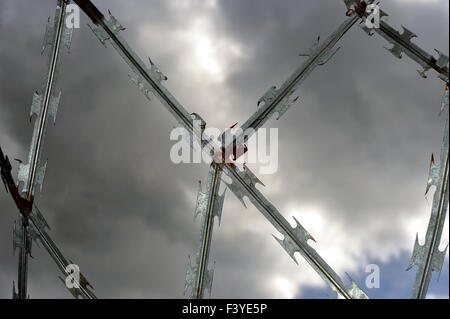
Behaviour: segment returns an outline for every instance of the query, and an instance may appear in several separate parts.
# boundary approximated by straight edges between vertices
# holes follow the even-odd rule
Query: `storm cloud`
[[[339,43],[341,48],[331,61],[315,70],[296,92],[301,98],[280,120],[271,119],[265,126],[279,128],[279,168],[276,174],[259,176],[266,186],[259,188],[290,222],[294,215],[318,242],[311,244],[342,277],[346,271],[364,288],[365,266],[376,262],[387,275],[394,267],[407,267],[417,231],[423,239],[428,221],[432,197],[423,198],[431,153],[439,154],[446,114],[438,116],[444,84],[431,71],[427,80],[418,77],[416,64],[407,58],[398,60],[382,47],[390,45],[377,35],[370,38],[356,25]],[[193,222],[198,179],[205,185],[209,166],[203,164],[173,164],[169,157],[172,142],[169,135],[176,122],[154,96],[149,103],[129,79],[130,70],[108,43],[105,49],[86,25],[90,20],[82,13],[81,28],[75,30],[70,54],[64,53],[57,87],[63,90],[56,125],[48,126],[44,155],[48,162],[43,190],[35,199],[51,227],[50,234],[65,255],[79,265],[100,298],[182,298],[188,255],[194,255],[199,234],[199,222]],[[273,85],[280,85],[304,60],[298,54],[307,51],[319,35],[325,39],[344,19],[346,10],[342,1],[200,0],[143,1],[95,0],[103,14],[109,10],[126,28],[122,35],[144,61],[148,55],[168,77],[166,86],[188,111],[201,114],[209,126],[223,128],[238,122],[242,124],[256,109],[256,102]],[[298,267],[272,238],[273,228],[250,203],[246,210],[229,190],[226,196],[221,226],[215,228],[210,266],[216,261],[212,298],[289,298],[328,297],[312,291],[325,288],[325,284],[300,256]],[[0,8],[0,144],[10,158],[27,159],[32,128],[28,116],[33,92],[42,86],[47,56],[39,54],[47,16],[53,17],[56,0],[2,0]],[[419,35],[414,41],[429,52],[435,48],[449,54],[449,1],[397,1],[382,2],[382,8],[389,13],[388,22],[397,29],[403,24]],[[16,280],[17,256],[12,256],[12,225],[18,213],[10,196],[2,192],[0,199],[0,298],[11,298],[12,281]],[[57,277],[59,273],[44,249],[34,245],[29,268],[29,291],[31,298],[68,298],[72,297]],[[396,295],[395,284],[387,297],[404,296],[405,278],[413,278],[410,270],[390,279],[403,284]],[[431,287],[442,287],[448,298],[448,254],[440,283],[433,279]],[[448,217],[442,245],[448,243]]]

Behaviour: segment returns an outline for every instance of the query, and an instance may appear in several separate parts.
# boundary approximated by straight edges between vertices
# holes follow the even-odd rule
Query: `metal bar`
[[[296,263],[297,262],[293,254],[298,251],[327,284],[340,296],[347,299],[358,298],[368,298],[366,294],[352,281],[352,286],[349,288],[345,286],[343,282],[333,270],[307,242],[309,239],[314,240],[307,230],[294,218],[296,222],[296,227],[292,228],[286,220],[255,186],[258,183],[262,184],[252,172],[245,166],[244,171],[240,171],[234,164],[228,163],[223,166],[224,171],[233,180],[231,184],[227,184],[228,188],[233,192],[244,205],[243,197],[247,196],[250,201],[254,204],[267,220],[284,236],[283,240],[274,237],[293,259]]]
[[[39,238],[44,247],[55,262],[57,266],[66,279],[71,273],[67,269],[68,265],[73,264],[67,260],[58,248],[46,231],[45,228],[48,228],[48,225],[37,207],[38,206],[34,206],[32,211],[30,215],[30,220],[32,224],[35,237]],[[69,288],[66,286],[75,298],[81,295],[85,299],[97,299],[96,295],[88,287],[94,288],[81,273],[78,284],[78,287]],[[61,281],[66,282],[60,276]]]
[[[61,48],[65,45],[69,47],[71,39],[72,30],[66,28],[65,24],[66,8],[69,0],[58,0],[57,5],[54,24],[52,25],[49,18],[45,34],[43,49],[48,45],[52,45],[52,49],[49,59],[46,78],[41,95],[37,91],[34,95],[30,115],[30,120],[33,115],[37,115],[34,127],[28,160],[28,164],[20,164],[18,182],[23,182],[23,189],[24,199],[32,205],[34,198],[36,184],[40,184],[41,190],[45,172],[46,164],[41,166],[41,157],[49,114],[55,118],[59,102],[60,95],[53,97],[52,94],[55,82]],[[18,293],[13,286],[13,298],[18,298],[23,299],[27,298],[27,283],[28,255],[31,251],[31,243],[28,226],[29,226],[27,215],[23,215],[19,221],[19,226],[14,228],[14,233],[15,247],[19,247],[18,274]]]
[[[449,79],[449,70],[448,66],[449,58],[439,51],[435,49],[439,57],[436,58],[411,41],[412,39],[417,37],[417,35],[402,25],[403,32],[401,33],[393,28],[387,22],[380,20],[385,16],[389,15],[385,12],[378,9],[379,19],[380,17],[379,27],[368,28],[366,24],[361,27],[370,37],[376,32],[393,46],[389,49],[385,48],[389,51],[396,57],[400,59],[404,53],[410,58],[421,66],[423,70],[418,72],[423,78],[427,78],[426,72],[430,69],[434,69],[439,74],[438,77],[445,82],[448,83]],[[368,8],[369,4],[373,5],[373,1],[351,0],[344,0],[345,3],[349,11],[356,11],[363,20],[367,19],[371,14]]]
[[[166,79],[160,72],[152,62],[151,69],[146,68],[142,62],[117,33],[125,28],[110,13],[110,20],[105,20],[103,16],[89,0],[74,0],[92,20],[97,26],[93,31],[100,41],[104,44],[106,40],[110,39],[114,47],[133,71],[137,74],[138,78],[135,82],[143,93],[147,96],[150,91],[154,93],[166,107],[173,116],[188,130],[191,135],[201,138],[202,134],[199,137],[193,128],[192,122],[189,119],[189,114],[167,90],[161,83],[161,80]],[[305,230],[301,231],[297,228],[293,230],[288,227],[288,223],[262,195],[259,191],[250,187],[245,183],[245,179],[240,177],[240,173],[234,164],[230,163],[225,163],[222,168],[230,172],[229,176],[239,185],[243,188],[239,190],[234,186],[234,192],[239,199],[240,193],[235,192],[241,192],[250,199],[269,221],[281,232],[287,236],[300,251],[310,264],[316,266],[314,268],[339,295],[350,299],[352,295],[337,276],[312,248],[304,244],[302,241],[306,242],[305,238],[298,238],[298,236],[305,236]],[[212,150],[220,150],[212,140],[202,140],[203,151],[210,155]],[[247,169],[245,174],[251,172]]]
[[[447,249],[440,251],[439,246],[441,239],[449,201],[449,191],[448,187],[449,183],[449,136],[448,117],[447,117],[441,149],[441,155],[439,164],[434,163],[434,158],[432,157],[430,168],[429,179],[427,185],[426,194],[432,185],[436,187],[433,198],[433,202],[431,214],[428,225],[424,244],[420,245],[418,239],[417,233],[413,252],[410,264],[407,269],[408,270],[415,266],[419,267],[418,268],[411,296],[414,299],[425,299],[433,271],[440,273],[443,265]],[[444,97],[443,108],[448,105],[448,85]]]
[[[10,192],[20,212],[19,217],[19,223],[22,224],[22,219],[27,220],[27,227],[28,241],[39,239],[47,251],[54,260],[56,264],[65,277],[71,274],[66,269],[69,263],[47,233],[45,229],[50,227],[40,212],[38,208],[29,201],[20,195],[20,193],[11,173],[12,168],[8,158],[3,152],[0,146],[0,175],[7,191]],[[88,286],[93,288],[81,273],[80,275],[79,286],[69,290],[76,298],[80,295],[87,299],[96,299],[95,295],[89,290]],[[22,245],[23,235],[20,228],[14,230],[14,250]],[[20,297],[14,288],[13,294],[16,298]]]
[[[297,89],[306,78],[318,65],[322,65],[329,61],[339,48],[334,51],[331,51],[336,44],[345,34],[359,19],[358,15],[353,15],[347,19],[321,44],[317,41],[309,50],[307,54],[300,55],[309,57],[283,84],[280,89],[273,87],[258,101],[258,105],[263,101],[265,106],[261,106],[241,127],[244,132],[250,128],[256,130],[262,126],[275,112],[278,112],[278,120],[288,108],[297,99],[289,100],[290,95]],[[245,143],[250,136],[246,136],[244,140]]]
[[[192,289],[191,294],[192,298],[199,299],[205,298],[205,289],[211,294],[211,289],[214,269],[208,270],[208,264],[214,225],[214,217],[218,218],[220,223],[222,209],[225,194],[219,195],[220,181],[222,171],[218,165],[211,165],[209,172],[206,193],[202,192],[201,183],[199,183],[199,188],[195,216],[200,215],[202,216],[200,240],[194,266],[189,262],[187,269],[186,275],[185,294],[190,286]]]
[[[411,38],[418,37],[403,26],[403,33],[401,34],[384,21],[380,21],[380,28],[374,28],[373,30],[392,44],[395,46],[388,50],[401,59],[401,52],[403,52],[409,57],[423,67],[423,71],[418,71],[422,77],[426,78],[425,72],[431,68],[435,70],[439,74],[439,78],[446,82],[449,80],[449,73],[447,65],[448,63],[448,58],[438,51],[439,57],[437,59],[415,44],[410,41]]]

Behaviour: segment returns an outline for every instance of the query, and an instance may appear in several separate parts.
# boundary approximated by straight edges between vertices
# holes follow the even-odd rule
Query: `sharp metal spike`
[[[107,34],[104,30],[105,29],[103,29],[99,27],[94,27],[89,24],[88,25],[88,26],[97,38],[106,49],[106,42],[109,38],[108,32]]]
[[[278,114],[276,118],[276,120],[279,120],[290,107],[298,101],[299,97],[298,96],[293,99],[291,99],[287,97],[282,100],[277,106],[278,107],[274,108],[274,113],[276,113]]]
[[[447,249],[440,251],[439,246],[441,240],[444,223],[447,212],[449,197],[448,181],[449,165],[448,124],[448,118],[445,125],[443,143],[442,141],[440,161],[438,165],[434,161],[434,155],[431,159],[429,178],[427,182],[426,194],[432,185],[436,187],[433,197],[433,201],[431,213],[428,225],[424,244],[420,246],[417,233],[416,236],[414,247],[410,263],[407,270],[411,269],[414,265],[418,268],[411,297],[415,299],[422,299],[426,297],[431,277],[433,271],[440,273],[444,260]]]
[[[253,172],[244,164],[243,167],[243,172],[241,175],[245,182],[249,185],[253,187],[257,185],[255,184],[261,184],[259,185],[265,186]]]
[[[17,293],[15,282],[13,281],[12,297],[12,299],[20,299],[18,292]]]
[[[216,200],[214,203],[213,216],[216,217],[217,217],[219,225],[220,227],[222,214],[223,208],[224,200],[226,192],[226,187],[225,189],[221,195],[217,194]]]
[[[402,57],[402,53],[403,51],[400,45],[394,44],[391,48],[383,47],[387,50],[393,54],[396,58],[401,59]]]
[[[40,190],[41,191],[42,191],[43,183],[45,175],[47,164],[47,160],[43,165],[39,167],[36,173],[36,180],[35,185],[38,185]],[[33,196],[34,194],[34,188],[33,190]]]
[[[50,97],[49,108],[49,116],[50,114],[53,118],[53,121],[55,124],[56,120],[56,116],[58,109],[61,95],[61,91],[59,91],[59,92],[56,96],[52,96]]]
[[[389,17],[389,14],[382,10],[380,10],[380,19],[382,19],[384,17]]]
[[[198,189],[197,198],[196,207],[194,215],[194,219],[199,215],[206,216],[207,207],[208,203],[208,194],[203,192],[202,189],[201,185],[201,181],[199,181],[199,185]]]
[[[435,259],[434,257],[431,263],[431,271],[434,271],[440,274],[442,267],[444,263],[445,258],[448,248],[448,244],[443,251],[441,251],[438,249],[435,254]]]
[[[135,78],[129,75],[130,80],[134,83],[149,101],[151,100],[149,94],[149,93],[153,91],[146,81],[139,77]]]
[[[254,177],[250,178],[244,176],[255,176],[247,167],[245,172],[239,170],[235,165],[229,163],[227,164],[221,164],[225,172],[233,181],[227,184],[231,191],[239,198],[246,196],[276,229],[280,233],[283,235],[283,240],[274,237],[291,257],[297,262],[294,257],[294,252],[299,252],[311,266],[336,293],[346,298],[353,298],[353,296],[336,273],[331,268],[317,253],[312,247],[307,244],[308,239],[314,239],[299,222],[294,218],[296,225],[293,229],[290,225],[271,203],[254,187],[255,181]]]
[[[205,272],[204,284],[204,288],[202,288],[206,291],[208,291],[208,295],[209,299],[211,297],[212,287],[214,272],[214,267],[210,268],[212,269],[207,269]],[[215,261],[213,264],[215,265]]]
[[[257,104],[259,107],[261,103],[264,103],[264,105],[270,104],[275,98],[278,94],[278,89],[277,91],[276,86],[272,86],[258,101]]]
[[[418,233],[416,233],[416,235],[413,252],[411,257],[410,262],[407,268],[406,267],[406,271],[410,270],[411,268],[419,263],[419,256],[423,255],[422,249],[423,251],[423,246],[419,244]]]
[[[298,247],[294,242],[289,236],[286,236],[282,239],[277,238],[276,236],[272,235],[274,238],[283,248],[294,261],[298,266],[298,263],[296,259],[294,254],[298,251]]]
[[[23,247],[23,238],[22,227],[17,227],[17,223],[15,220],[13,228],[13,255],[15,255],[16,249],[22,247]]]
[[[107,20],[107,24],[114,34],[116,34],[120,32],[121,31],[125,30],[125,26],[124,28],[117,19],[113,16],[109,10],[108,11],[110,18],[108,22]]]
[[[42,107],[42,96],[37,92],[35,92],[33,96],[30,114],[30,118],[34,115],[40,116],[38,115],[41,113]]]
[[[188,259],[188,263],[186,268],[185,285],[184,290],[184,294],[185,296],[190,287],[194,287],[195,284],[196,268],[192,266],[190,256],[189,254]]]
[[[442,101],[440,110],[439,115],[439,117],[447,106],[448,109],[449,103],[449,87],[447,84],[445,90],[443,97],[442,96]]]
[[[150,67],[149,72],[152,78],[156,83],[161,84],[161,82],[166,80],[168,79],[153,62],[152,63],[149,57],[150,65]]]
[[[348,290],[353,299],[369,299],[369,298],[365,292],[361,289],[351,277],[347,272],[346,274],[351,283],[349,287],[348,286]]]
[[[225,183],[230,190],[237,198],[242,204],[246,209],[247,207],[244,200],[245,193],[242,188],[241,185],[238,184],[233,182],[229,183],[225,181]]]
[[[310,57],[317,54],[319,48],[320,42],[320,36],[318,36],[316,40],[310,48],[308,49],[307,53],[300,53],[299,56]]]
[[[66,272],[66,268],[69,264],[73,264],[72,260],[67,261],[67,260],[47,233],[46,229],[50,229],[49,225],[36,205],[34,205],[29,217],[30,225],[29,223],[30,230],[29,234],[34,234],[34,240],[38,239],[52,258],[64,276],[70,275]],[[77,299],[80,295],[85,299],[96,299],[95,294],[88,288],[93,288],[92,286],[80,272],[79,288],[68,289]],[[61,277],[60,279],[65,283],[65,282]]]
[[[359,17],[353,14],[348,18],[325,40],[321,42],[319,37],[307,52],[299,55],[309,57],[283,84],[278,90],[275,85],[269,89],[258,102],[259,109],[242,125],[242,132],[247,132],[250,127],[254,132],[264,124],[273,114],[278,113],[277,120],[283,115],[292,104],[298,100],[298,98],[291,99],[291,96],[315,68],[318,65],[322,65],[329,61],[339,49],[333,50],[336,44],[357,21]],[[251,134],[246,134],[242,142],[243,144],[250,138]],[[233,143],[240,137],[235,137]]]
[[[194,265],[191,264],[190,256],[187,267],[184,293],[186,293],[190,287],[192,291],[192,297],[198,299],[204,298],[206,289],[211,295],[211,289],[213,278],[214,268],[208,270],[208,262],[214,225],[214,218],[217,217],[220,225],[222,206],[223,208],[224,193],[219,196],[219,192],[221,173],[221,169],[218,165],[212,164],[209,171],[207,188],[206,193],[202,192],[201,184],[199,182],[199,187],[197,199],[196,214],[202,214],[201,235]]]
[[[88,24],[88,26],[93,32],[98,39],[102,44],[102,45],[106,47],[106,41],[111,39],[111,36],[117,36],[119,32],[125,30],[125,29],[116,18],[112,15],[110,11],[108,11],[109,15],[110,15],[110,19],[104,21],[104,25],[94,27]]]
[[[327,50],[327,51],[321,58],[318,63],[318,65],[322,66],[328,62],[340,49],[340,47],[339,47],[334,50]]]
[[[439,52],[439,57],[437,60],[430,54],[411,41],[412,39],[418,36],[415,33],[403,26],[402,27],[402,33],[396,30],[384,21],[380,21],[380,27],[370,29],[364,26],[363,25],[363,30],[370,35],[377,33],[388,41],[392,46],[392,48],[385,48],[398,58],[402,58],[403,53],[420,65],[423,69],[417,73],[422,77],[427,79],[426,72],[431,68],[438,72],[439,78],[445,82],[448,82],[449,77],[448,58]],[[380,10],[380,19],[388,14]],[[366,18],[369,13],[365,13]]]
[[[444,54],[438,50],[436,49],[435,48],[435,52],[438,53],[438,58],[436,62],[436,65],[441,68],[444,68],[448,66],[449,62],[449,57]]]
[[[62,31],[61,40],[61,45],[66,48],[69,53],[70,53],[70,49],[73,35],[73,28],[68,28],[64,22],[64,26]]]
[[[295,226],[293,230],[295,234],[296,232],[297,237],[300,238],[306,245],[308,240],[312,240],[312,241],[316,242],[316,241],[312,236],[300,223],[293,215],[293,218],[296,223],[296,228]]]
[[[164,106],[168,109],[170,113],[176,117],[179,123],[189,130],[192,130],[192,122],[189,114],[182,106],[168,91],[160,82],[167,79],[167,78],[151,60],[149,69],[144,63],[122,38],[118,33],[125,28],[111,15],[109,20],[102,18],[100,21],[97,15],[93,15],[93,12],[86,10],[85,6],[80,6],[91,18],[96,26],[89,26],[102,44],[105,45],[106,40],[110,40],[114,48],[130,67],[137,77],[133,80],[142,92],[147,95],[151,90],[161,101]],[[91,2],[90,5],[94,6]]]
[[[410,42],[411,39],[417,37],[417,35],[410,30],[405,27],[402,24],[401,28],[402,26],[403,31],[400,37],[405,41],[408,42]]]
[[[427,195],[429,190],[432,187],[430,186],[435,186],[439,178],[440,165],[435,163],[434,159],[434,155],[432,153],[431,157],[429,171],[429,176],[427,182],[426,188],[425,195]]]
[[[19,166],[18,173],[18,178],[17,182],[19,183],[22,182],[26,183],[27,182],[29,178],[29,174],[30,166],[29,164],[22,164],[22,162]],[[22,192],[24,192],[22,193],[28,192],[28,186],[24,185]]]
[[[41,51],[41,53],[43,53],[48,45],[52,45],[54,38],[55,31],[54,26],[54,25],[51,21],[50,17],[48,17],[43,43]]]

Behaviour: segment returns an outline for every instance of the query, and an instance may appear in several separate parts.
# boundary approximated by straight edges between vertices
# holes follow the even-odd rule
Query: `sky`
[[[417,75],[418,65],[406,57],[399,60],[384,49],[390,45],[377,35],[369,37],[356,25],[339,42],[340,50],[326,65],[318,67],[297,90],[300,100],[278,120],[270,119],[264,127],[279,129],[279,167],[275,174],[258,176],[266,186],[258,188],[293,225],[293,215],[317,240],[310,244],[345,281],[347,272],[369,296],[375,298],[409,298],[415,275],[415,269],[406,272],[416,235],[423,241],[431,209],[432,195],[424,196],[431,153],[439,156],[446,114],[438,117],[444,85],[432,71],[426,80]],[[70,54],[64,53],[57,88],[63,91],[55,125],[48,125],[44,156],[49,161],[42,191],[36,195],[36,202],[51,227],[50,235],[66,257],[76,263],[94,287],[98,298],[182,298],[188,255],[195,256],[200,224],[193,221],[198,182],[206,184],[208,164],[175,164],[170,161],[170,133],[177,123],[154,96],[149,102],[128,78],[131,71],[109,44],[104,48],[86,25],[91,21],[81,12],[81,28],[74,31]],[[298,54],[306,51],[320,34],[324,39],[346,18],[344,1],[271,0],[196,0],[144,1],[94,0],[95,5],[106,15],[108,8],[126,29],[121,35],[145,62],[148,55],[169,78],[164,84],[188,111],[200,114],[209,126],[223,129],[237,122],[241,124],[256,110],[256,102],[273,85],[280,86],[305,59]],[[276,232],[250,202],[246,210],[231,192],[227,191],[220,227],[215,227],[209,265],[215,264],[212,298],[335,298],[331,291],[301,256],[297,256],[298,266],[271,236]],[[0,9],[0,144],[9,157],[27,160],[33,125],[27,121],[33,92],[41,88],[47,59],[40,51],[47,18],[54,15],[56,0],[2,0]],[[449,54],[449,2],[444,0],[420,1],[393,0],[381,2],[382,9],[389,14],[387,22],[397,29],[403,24],[419,36],[414,41],[431,54],[434,48]],[[13,280],[17,281],[17,256],[12,255],[12,227],[18,213],[10,195],[0,191],[0,298],[11,298]],[[34,244],[29,267],[28,289],[31,298],[72,298],[58,277],[60,273],[44,249]],[[433,273],[428,296],[432,298],[449,298],[449,262],[447,253],[440,279]],[[380,288],[366,288],[366,266],[375,264],[380,268]],[[447,218],[440,248],[445,248],[449,240]],[[14,176],[17,176],[17,164],[14,160]],[[259,164],[249,164],[256,172]]]

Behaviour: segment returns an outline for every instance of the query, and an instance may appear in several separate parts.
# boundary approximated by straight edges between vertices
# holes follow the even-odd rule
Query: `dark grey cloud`
[[[95,287],[99,297],[182,297],[187,256],[195,254],[199,223],[192,223],[198,179],[206,180],[207,165],[173,165],[169,159],[169,132],[176,123],[155,97],[149,103],[136,89],[127,76],[131,72],[109,44],[105,50],[86,26],[88,19],[82,14],[82,28],[75,31],[70,55],[64,54],[58,85],[63,90],[56,125],[48,128],[44,154],[49,162],[42,195],[36,199],[52,228],[51,234],[61,250],[77,263]],[[340,230],[339,239],[346,245],[336,257],[326,250],[329,240],[324,229],[313,234],[319,243],[315,246],[337,270],[361,271],[360,264],[412,248],[414,233],[407,233],[406,227],[411,216],[418,218],[424,204],[423,195],[430,153],[439,153],[444,119],[437,117],[443,85],[431,71],[429,80],[420,79],[415,72],[417,66],[406,58],[399,61],[382,48],[388,45],[377,36],[369,38],[356,26],[340,42],[341,50],[328,64],[315,70],[298,91],[301,100],[278,121],[270,120],[266,127],[279,127],[280,168],[274,176],[260,176],[267,186],[263,191],[287,217],[293,212],[283,210],[289,206],[316,205],[323,211],[326,227]],[[123,36],[143,59],[149,54],[169,77],[167,86],[188,110],[201,113],[210,125],[220,127],[244,121],[256,110],[256,102],[270,86],[280,84],[303,60],[297,55],[308,48],[320,34],[324,39],[344,18],[345,6],[338,1],[217,1],[215,9],[200,1],[99,1],[94,2],[104,13],[108,8],[127,28]],[[27,121],[32,92],[40,87],[47,57],[39,54],[46,18],[53,15],[55,1],[7,1],[0,2],[0,143],[10,157],[27,158],[32,126]],[[253,208],[244,210],[229,192],[221,227],[216,233],[212,257],[216,262],[213,297],[278,297],[281,287],[270,291],[270,275],[291,276],[295,286],[312,272],[303,261],[298,268],[270,236],[272,230]],[[188,72],[197,69],[188,50],[175,50],[187,41],[188,33],[178,33],[195,24],[198,17],[209,18],[205,32],[211,35],[213,44],[224,39],[239,45],[244,54],[225,63],[223,83],[214,84],[199,71],[192,75]],[[394,27],[404,24],[420,35],[417,42],[429,51],[435,47],[448,53],[448,11],[435,4],[419,3],[405,11],[403,1],[383,4]],[[11,199],[5,194],[0,197],[0,297],[10,298],[12,280],[16,278],[16,257],[12,256],[11,227],[17,213]],[[57,270],[44,250],[35,246],[30,268],[30,293],[32,297],[65,298],[70,296],[56,277]],[[31,12],[21,23],[18,15]]]

